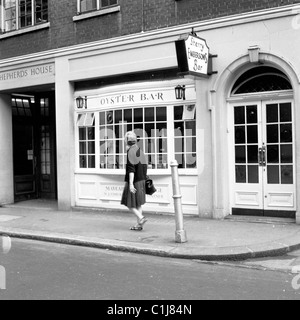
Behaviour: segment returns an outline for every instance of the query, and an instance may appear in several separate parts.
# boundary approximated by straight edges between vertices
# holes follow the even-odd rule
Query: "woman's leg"
[[[137,218],[137,223],[139,223],[139,222],[143,217],[143,216],[139,209],[135,208],[131,208],[130,210],[134,213]]]

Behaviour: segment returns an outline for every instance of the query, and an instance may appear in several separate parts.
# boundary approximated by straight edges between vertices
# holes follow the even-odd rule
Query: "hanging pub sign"
[[[193,32],[188,35],[187,39],[183,39],[176,41],[176,49],[177,53],[178,65],[181,75],[182,74],[197,76],[202,77],[208,77],[211,73],[211,57],[209,48],[205,40],[199,37]]]

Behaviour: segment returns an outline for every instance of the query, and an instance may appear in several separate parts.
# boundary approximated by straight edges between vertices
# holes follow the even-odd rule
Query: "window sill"
[[[118,12],[120,12],[120,5],[116,6],[103,9],[99,9],[101,10],[86,13],[78,14],[78,15],[73,17],[73,21],[75,22],[91,18],[104,15],[113,13]]]
[[[90,175],[119,176],[124,176],[125,174],[125,169],[117,169],[119,170],[113,169],[76,169],[74,174],[83,175]],[[171,176],[171,169],[162,170],[156,169],[148,169],[148,172],[147,172],[149,176]],[[179,169],[178,172],[179,172],[179,176],[194,176],[198,175],[198,173],[197,169]]]
[[[50,28],[50,22],[46,23],[44,23],[37,25],[20,29],[15,31],[11,31],[0,35],[0,40],[12,37],[17,36],[24,34],[41,30]]]

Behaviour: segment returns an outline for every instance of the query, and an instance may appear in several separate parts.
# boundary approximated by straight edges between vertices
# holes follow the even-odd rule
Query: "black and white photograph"
[[[0,0],[0,301],[17,300],[100,300],[98,315],[104,319],[119,318],[190,318],[200,313],[199,301],[300,300],[300,1],[215,0]]]

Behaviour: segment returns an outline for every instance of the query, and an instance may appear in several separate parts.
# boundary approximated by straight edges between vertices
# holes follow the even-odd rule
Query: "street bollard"
[[[187,237],[185,229],[184,231],[183,216],[182,209],[182,205],[181,201],[182,197],[180,190],[179,182],[178,169],[178,162],[175,160],[170,163],[172,174],[173,194],[175,213],[176,228],[175,235],[175,242],[178,243],[183,243],[187,242]]]

